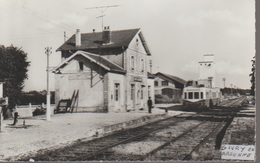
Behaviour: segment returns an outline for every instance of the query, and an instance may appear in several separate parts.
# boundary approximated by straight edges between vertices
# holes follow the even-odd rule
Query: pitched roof
[[[159,76],[161,76],[159,75],[166,77],[169,81],[173,82],[176,81],[182,84],[185,84],[187,82],[185,80],[180,78],[176,76],[171,75],[159,72],[154,75]]]
[[[100,65],[102,67],[108,71],[118,73],[126,73],[126,72],[123,68],[112,62],[101,56],[87,52],[82,51],[78,51],[61,63],[56,67],[52,70],[52,72],[56,72],[61,68],[62,68],[70,62],[75,56],[80,55],[90,60],[95,63]]]
[[[81,46],[77,47],[75,45],[75,34],[71,37],[62,45],[57,49],[57,51],[68,50],[86,50],[97,49],[98,47],[97,41],[101,41],[102,39],[102,32],[93,32],[91,33],[82,33],[81,36]],[[133,29],[121,30],[111,31],[111,40],[112,44],[102,45],[102,48],[117,48],[128,47],[129,44],[134,37],[140,30],[140,28],[136,28],[138,29]],[[147,53],[151,53],[150,52],[144,40],[143,35],[142,38],[142,42],[146,49],[147,49]]]

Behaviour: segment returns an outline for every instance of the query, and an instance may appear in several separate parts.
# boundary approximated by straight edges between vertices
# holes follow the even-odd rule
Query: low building
[[[161,94],[162,95],[168,98],[166,99],[161,99],[161,101],[158,99],[156,99],[158,103],[159,102],[180,102],[182,97],[182,91],[185,85],[186,81],[178,77],[171,75],[159,72],[155,74],[154,84],[155,94],[156,96],[157,94],[159,99]]]
[[[110,31],[109,27],[105,27],[105,29],[101,32],[83,33],[82,35],[79,30],[69,39],[56,50],[61,51],[62,61],[53,71],[56,75],[55,81],[56,101],[57,106],[60,100],[73,98],[72,96],[77,94],[76,111],[99,112],[121,112],[138,109],[147,109],[147,103],[148,97],[152,97],[154,100],[154,81],[153,76],[148,72],[151,68],[151,54],[143,35],[140,29],[130,29],[126,30]]]

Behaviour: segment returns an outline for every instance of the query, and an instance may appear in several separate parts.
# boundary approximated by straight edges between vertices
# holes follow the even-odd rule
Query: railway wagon
[[[183,91],[183,104],[185,107],[198,108],[211,108],[219,104],[221,99],[221,92],[219,88],[202,87],[194,86],[187,86],[189,87],[185,87]]]

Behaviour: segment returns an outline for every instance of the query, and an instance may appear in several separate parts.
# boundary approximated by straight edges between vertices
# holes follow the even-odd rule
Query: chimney
[[[81,46],[81,36],[80,29],[77,29],[76,32],[76,37],[75,35],[76,39],[75,37],[76,42],[76,46]]]
[[[111,42],[111,32],[109,28],[109,25],[108,27],[104,27],[104,29],[102,33],[102,40],[104,44],[110,44]]]

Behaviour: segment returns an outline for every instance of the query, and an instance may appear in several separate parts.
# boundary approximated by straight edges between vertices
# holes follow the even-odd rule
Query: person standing
[[[19,117],[18,112],[15,112],[14,115],[14,120],[13,125],[17,125],[16,124],[18,121],[18,115]]]
[[[151,113],[152,105],[152,101],[150,96],[147,102],[148,108],[149,113]]]

